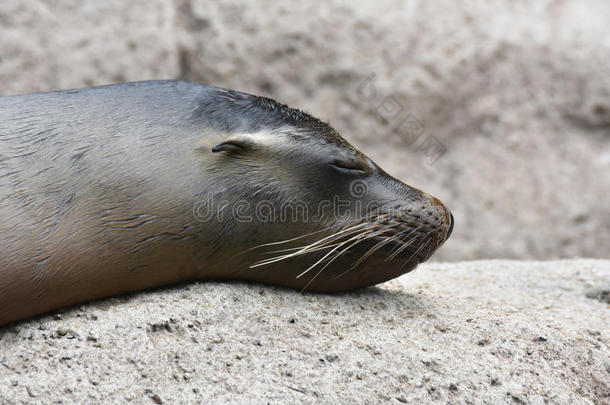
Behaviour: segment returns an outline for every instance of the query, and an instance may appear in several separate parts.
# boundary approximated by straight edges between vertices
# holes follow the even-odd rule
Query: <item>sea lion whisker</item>
[[[359,232],[366,232],[378,229],[382,224],[368,222],[363,224],[370,227],[367,229],[362,229],[361,230],[359,226],[358,229],[354,229],[342,235],[340,231],[334,235],[328,235],[329,240],[325,241],[325,243],[331,243],[344,237],[346,237]],[[310,246],[314,246],[322,241],[318,241],[311,244]]]
[[[307,246],[314,246],[320,243],[325,242],[336,240],[349,235],[356,231],[360,231],[360,228],[367,226],[374,226],[381,225],[376,222],[378,222],[378,217],[370,216],[372,217],[364,217],[351,223],[358,222],[360,223],[346,228],[319,240]],[[390,215],[386,213],[383,219],[387,219]],[[366,222],[361,222],[366,219],[370,219]],[[376,221],[370,221],[373,217]]]
[[[295,278],[300,278],[325,260],[328,257],[339,248],[344,245],[356,239],[365,239],[371,236],[372,233],[379,232],[372,229],[365,231],[365,233],[361,233],[347,240],[342,242],[325,255],[315,263],[308,268]],[[322,268],[326,268],[337,256],[336,256]]]
[[[397,234],[391,238],[390,242],[395,241],[398,245],[392,248],[392,249],[384,261],[388,261],[390,256],[396,251],[403,247],[404,241],[403,243],[403,238],[407,238],[416,230],[412,229],[409,229],[402,231]]]
[[[331,226],[315,231],[296,237],[280,241],[267,243],[258,245],[241,252],[244,253],[263,247],[264,247],[287,243],[320,233],[336,227],[338,226],[336,224]],[[351,222],[357,224],[341,230],[332,235],[328,235],[329,238],[338,233],[341,233],[349,231],[360,226],[364,226],[368,223],[362,221],[371,219],[376,218],[375,215],[371,215],[363,217]],[[387,212],[386,214],[383,214],[385,219],[390,216]]]
[[[301,289],[301,293],[325,270],[331,263],[332,262],[339,257],[348,250],[362,241],[363,241],[371,237],[376,236],[377,235],[366,235],[366,236],[358,240],[334,256],[326,265],[322,267],[306,285]],[[342,273],[338,276],[334,278],[336,279],[347,273],[347,271]]]
[[[367,251],[361,258],[356,261],[352,267],[358,266],[361,263],[369,257],[376,251],[388,243],[390,243],[394,238],[395,237],[391,237],[383,240],[379,242]]]
[[[429,236],[431,232],[428,232],[428,233],[424,242],[422,242],[417,250],[405,261],[401,267],[404,267],[405,264],[410,262],[422,249],[425,246],[433,239]]]
[[[375,236],[380,233],[378,229],[377,231],[370,231],[366,234],[362,235],[358,235],[355,237],[345,242],[346,243],[353,239],[358,238],[355,242],[337,254],[322,267],[314,276],[311,280],[309,280],[301,290],[301,293],[305,291],[305,290],[325,269],[336,259],[341,256],[344,252],[348,250],[352,247],[360,242],[369,238]],[[315,267],[318,263],[324,259],[324,258],[317,263],[312,266],[300,275],[296,277],[298,278]],[[383,232],[388,229],[383,229],[382,233]]]
[[[252,268],[261,266],[273,263],[293,257],[295,257],[319,250],[322,250],[329,247],[332,247],[334,241],[339,238],[336,238],[331,240],[327,241],[322,246],[317,246],[317,241],[309,245],[301,246],[292,249],[294,252],[270,258],[264,259],[250,266]],[[350,236],[349,235],[343,235],[340,237],[346,236]]]
[[[415,235],[415,236],[406,242],[394,249],[386,259],[385,261],[393,260],[396,257],[402,252],[410,246],[413,242],[417,240],[418,236],[419,235]],[[422,226],[419,227],[414,229],[406,235],[403,239],[407,238],[412,234],[422,228]]]
[[[368,256],[365,255],[369,254],[368,255],[372,254],[371,250],[373,249],[381,243],[384,242],[389,242],[388,238],[385,240],[380,242],[372,248],[359,259],[349,268],[347,270],[336,276],[336,279],[340,278],[354,269],[365,260]],[[417,230],[417,227],[416,229],[411,231],[408,235]],[[412,239],[412,241],[416,239],[416,237]],[[378,246],[376,250],[382,246]]]
[[[389,261],[394,259],[395,258],[402,252],[406,249],[410,247],[412,243],[416,241],[419,237],[417,235],[412,238],[406,242],[405,242],[392,252],[390,254],[386,259],[385,261]]]
[[[336,254],[329,262],[329,263],[333,261],[339,257],[347,251],[352,248],[359,243],[363,241],[372,237],[374,237],[384,233],[386,230],[397,225],[392,225],[372,234],[366,235],[362,238],[356,241],[341,251]],[[336,279],[340,277],[347,272],[344,272],[339,275],[334,278]]]
[[[347,237],[356,232],[361,232],[361,228],[365,226],[381,226],[376,223],[365,222],[367,223],[362,223],[337,232],[333,234],[305,246],[300,247],[296,252],[272,258],[265,259],[254,264],[248,267],[253,268],[273,263],[293,257],[312,252],[312,248],[323,243],[332,243],[340,238]]]
[[[303,246],[299,246],[301,247],[288,248],[271,251],[262,253],[263,254],[273,254],[292,251],[301,250]],[[317,247],[307,252],[313,252],[330,248],[335,246],[341,242],[336,243],[328,245],[320,246],[322,247]]]
[[[337,226],[333,225],[328,227],[315,231],[296,237],[280,241],[267,243],[258,245],[250,248],[240,253],[246,253],[256,249],[264,247],[277,245],[292,242],[303,238],[323,232],[324,232]]]
[[[266,259],[258,262],[250,266],[250,268],[253,268],[273,263],[312,252],[314,247],[315,247],[324,240],[326,244],[327,243],[332,243],[337,240],[343,237],[347,237],[354,233],[363,232],[360,230],[353,230],[350,233],[342,235],[334,234],[327,237],[322,240],[316,241],[309,245],[301,247],[296,252],[284,255],[273,258]],[[332,237],[333,237],[331,240],[325,240]],[[324,248],[328,245],[323,245]]]
[[[379,229],[380,224],[377,224],[377,227],[368,229],[360,234],[358,239],[355,237],[350,240],[356,239],[356,241],[337,254],[337,257],[350,249],[359,242],[372,237],[382,234],[389,229],[396,226],[396,224],[392,224],[384,226]]]
[[[391,227],[396,225],[388,225],[380,230],[372,231],[365,234],[358,235],[345,242],[349,242],[354,239],[357,240],[351,244],[344,249],[340,251],[332,257],[320,271],[314,277],[304,288],[308,286],[323,270],[335,260],[347,251],[359,243],[363,241],[372,237],[378,236],[386,231]],[[312,266],[300,275],[297,277],[299,277],[309,271],[319,263],[323,261],[327,257],[323,257],[320,261]],[[329,252],[330,255],[333,252]]]
[[[373,234],[369,235],[368,234],[366,239],[367,239],[371,237],[382,235],[384,233],[388,230],[395,227],[399,226],[399,224],[390,224],[383,227]],[[351,247],[346,248],[346,250],[350,250],[348,249],[354,246],[353,245],[349,246]]]

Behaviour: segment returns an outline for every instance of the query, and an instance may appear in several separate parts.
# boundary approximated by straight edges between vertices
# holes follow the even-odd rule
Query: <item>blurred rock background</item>
[[[86,0],[4,0],[0,9],[0,94],[4,95],[150,79],[186,79],[266,95],[326,120],[391,174],[412,185],[436,195],[451,208],[457,221],[453,237],[436,255],[437,259],[513,258],[544,259],[580,256],[610,258],[610,3],[604,0],[472,1],[439,0],[434,2],[393,0],[311,2],[167,0],[104,1]]]

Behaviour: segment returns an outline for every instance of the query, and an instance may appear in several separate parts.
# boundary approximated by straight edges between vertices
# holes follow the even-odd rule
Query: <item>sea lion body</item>
[[[192,279],[244,279],[315,291],[339,291],[375,284],[402,274],[424,260],[449,236],[453,219],[441,202],[390,177],[323,123],[310,116],[264,98],[202,84],[174,81],[150,81],[0,98],[0,325],[71,304]],[[396,213],[374,214],[372,208],[353,210],[341,217],[319,206],[338,197],[354,202],[352,186],[361,180],[368,188],[360,202],[369,202],[376,198],[410,210],[417,215],[404,218]],[[428,246],[406,247],[412,259],[400,255],[389,261],[377,251],[349,272],[349,267],[392,231],[394,239],[379,251],[406,243],[403,236],[428,233]],[[328,240],[338,245],[347,239],[332,238],[333,232],[343,232],[343,238],[354,238],[359,221],[373,221],[378,233],[346,243],[324,258],[336,246],[326,247]],[[287,216],[271,215],[261,206],[295,201]],[[279,258],[311,243],[310,251]],[[329,265],[319,273],[320,266],[305,271],[319,260]],[[310,211],[307,217],[296,215],[301,209]],[[281,249],[294,249],[285,253],[270,253]],[[344,161],[358,165],[346,168]]]

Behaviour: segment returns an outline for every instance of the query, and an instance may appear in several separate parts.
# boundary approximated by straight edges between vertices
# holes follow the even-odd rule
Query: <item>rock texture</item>
[[[299,2],[170,0],[104,1],[35,1],[7,0],[0,11],[0,95],[157,78],[184,78],[267,95],[304,109],[328,121],[394,175],[443,199],[452,209],[457,220],[453,239],[436,256],[443,259],[495,258],[607,257],[610,244],[610,206],[607,201],[610,177],[610,39],[607,33],[610,3],[600,0],[542,0],[534,3],[500,0],[459,2],[444,0],[432,2],[404,0]]]
[[[0,404],[27,403],[349,403],[550,403],[607,404],[610,400],[610,307],[606,299],[610,288],[610,260],[573,260],[546,262],[486,261],[422,265],[416,272],[378,287],[341,295],[314,295],[256,285],[199,283],[129,297],[110,299],[0,329]]]
[[[103,2],[70,0],[60,2],[25,0],[10,0],[3,3],[0,14],[0,94],[8,94],[41,91],[106,84],[116,82],[174,77],[179,73],[174,18],[174,8],[171,2],[149,0],[129,1],[112,0]]]

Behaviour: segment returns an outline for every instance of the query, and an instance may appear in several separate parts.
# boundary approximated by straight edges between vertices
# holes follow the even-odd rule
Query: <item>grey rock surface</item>
[[[117,82],[175,77],[178,73],[178,64],[172,3],[167,1],[143,0],[125,2],[118,0],[102,1],[89,1],[69,0],[58,2],[53,1],[9,0],[3,2],[0,12],[0,95],[90,86]]]
[[[432,2],[395,0],[302,2],[174,0],[96,1],[5,0],[0,11],[0,95],[157,78],[184,78],[267,95],[308,111],[329,122],[394,176],[437,196],[451,207],[457,222],[452,240],[436,256],[444,260],[504,257],[510,258],[607,257],[610,244],[610,206],[607,199],[610,180],[610,38],[607,34],[610,4],[602,0],[542,0],[534,2],[441,0]]]
[[[498,261],[423,264],[417,271],[380,286],[342,295],[314,295],[258,285],[215,283],[198,283],[101,301],[0,328],[0,403],[144,403],[384,403],[510,403],[607,404],[610,400],[610,307],[607,302],[590,296],[589,291],[606,288],[610,282],[610,260],[573,260],[542,262]]]

